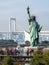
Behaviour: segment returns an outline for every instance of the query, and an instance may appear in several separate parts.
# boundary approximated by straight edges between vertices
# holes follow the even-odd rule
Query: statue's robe
[[[40,27],[40,25],[35,21],[30,19],[29,22],[29,27],[30,33],[31,45],[33,46],[37,46],[39,42],[39,33],[42,27]]]

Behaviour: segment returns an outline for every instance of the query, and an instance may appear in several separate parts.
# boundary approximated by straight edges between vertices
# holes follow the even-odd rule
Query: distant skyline
[[[31,15],[35,15],[36,17],[37,22],[41,25],[42,25],[42,30],[49,30],[49,0],[0,0],[0,32],[6,32],[4,31],[8,32],[9,30],[9,22],[11,17],[17,18],[16,19],[16,31],[25,31],[23,30],[28,31],[29,31],[29,25],[28,20],[27,7],[28,5],[30,7],[30,11]]]

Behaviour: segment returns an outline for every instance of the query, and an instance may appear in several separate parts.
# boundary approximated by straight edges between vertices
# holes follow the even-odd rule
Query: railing
[[[9,56],[14,59],[14,62],[12,63],[18,62],[16,63],[24,64],[22,63],[26,64],[24,63],[30,63],[30,59],[34,57],[32,56],[23,56],[11,55],[0,55],[0,59],[4,59],[5,57]],[[5,61],[0,61],[1,64],[5,63],[3,62]]]

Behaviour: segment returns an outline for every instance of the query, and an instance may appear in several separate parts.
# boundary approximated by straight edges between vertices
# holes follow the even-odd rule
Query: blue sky
[[[35,15],[36,17],[37,22],[41,25],[42,25],[42,30],[49,30],[49,0],[0,0],[0,31],[9,31],[9,22],[11,17],[17,18],[16,19],[16,31],[25,31],[23,30],[29,31],[28,17],[26,7],[27,9],[28,4],[30,8],[30,11],[31,15]]]

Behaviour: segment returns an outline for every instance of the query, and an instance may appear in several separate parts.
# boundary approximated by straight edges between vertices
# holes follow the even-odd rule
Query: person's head
[[[32,16],[32,20],[36,21],[36,17],[34,16]]]

